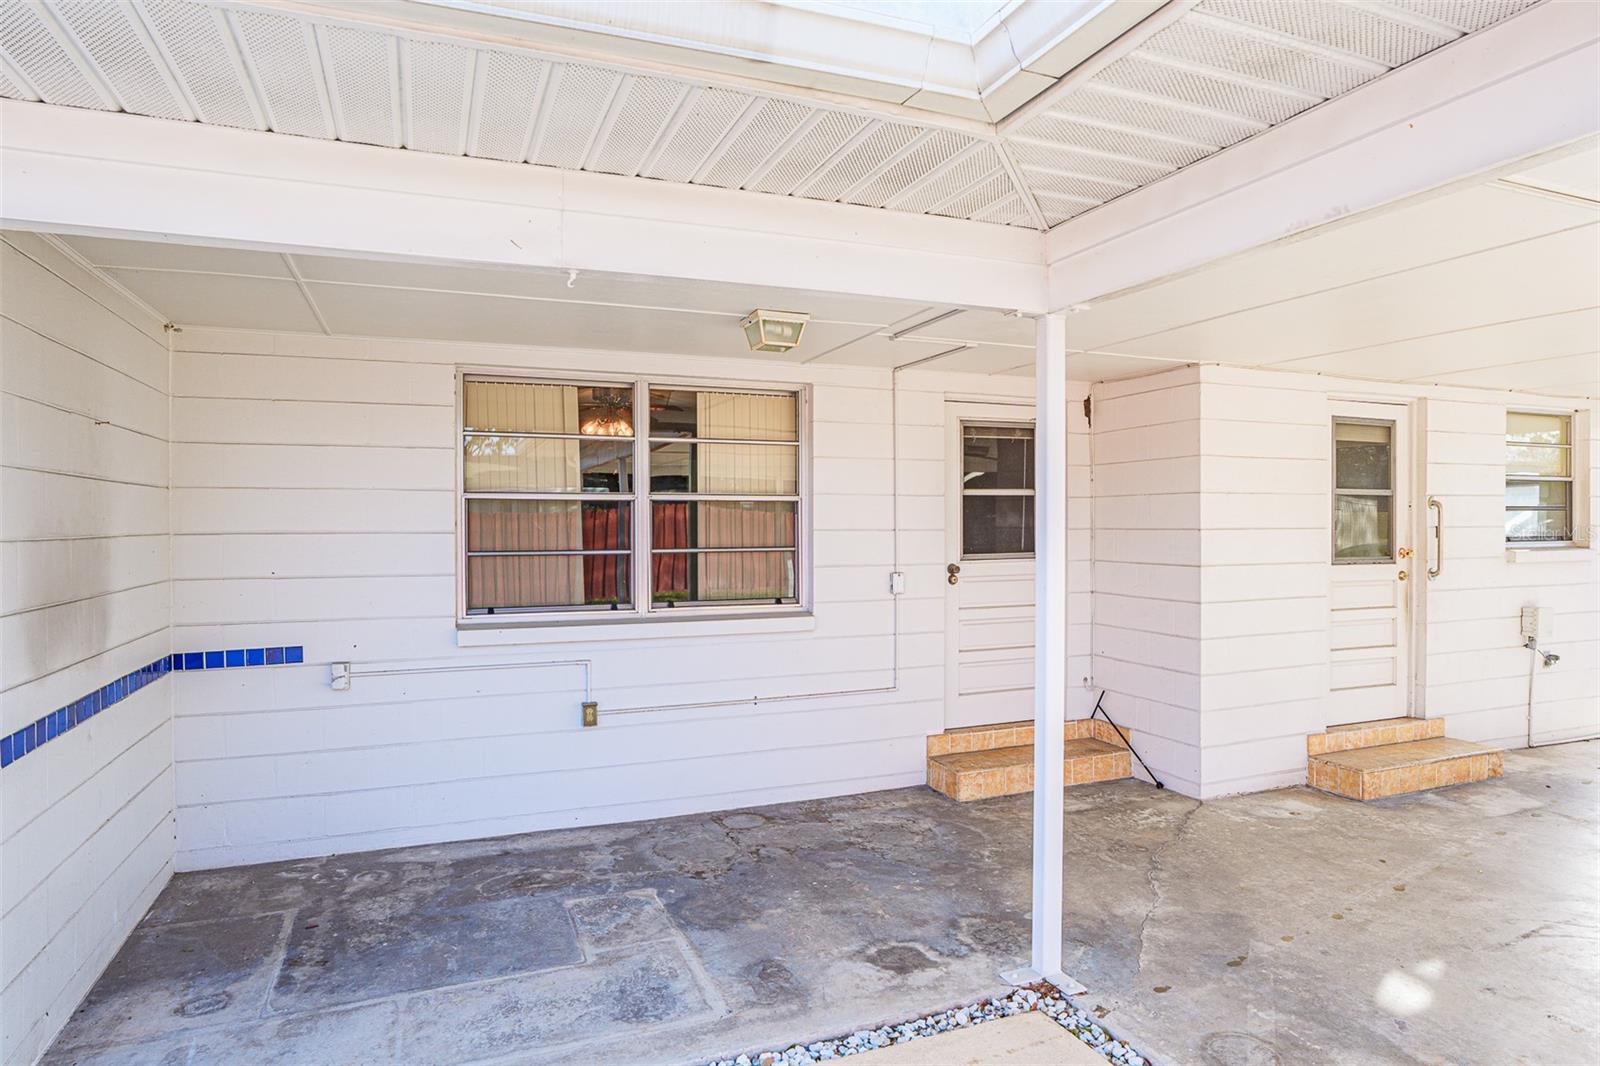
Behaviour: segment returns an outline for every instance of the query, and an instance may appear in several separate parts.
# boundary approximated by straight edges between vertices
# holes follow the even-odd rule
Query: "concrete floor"
[[[684,1062],[830,1036],[947,1007],[1001,990],[995,974],[1024,960],[1028,948],[1029,796],[959,804],[921,788],[707,815],[180,875],[164,892],[48,1054],[45,1063]],[[1508,754],[1505,779],[1365,805],[1297,788],[1200,804],[1129,780],[1071,789],[1067,801],[1067,970],[1090,988],[1077,1002],[1146,1053],[1171,1063],[1246,1066],[1396,1062],[1591,1063],[1600,1053],[1600,745],[1593,742]]]

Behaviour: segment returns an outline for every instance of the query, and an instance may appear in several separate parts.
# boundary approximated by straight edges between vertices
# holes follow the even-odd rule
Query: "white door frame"
[[[961,429],[964,424],[1035,426],[1035,404],[1026,401],[1014,403],[990,400],[947,399],[945,406],[946,464],[945,471],[945,562],[967,567],[962,551],[962,499],[960,488],[962,468]],[[960,597],[958,587],[947,582],[945,588],[944,724],[947,729],[971,723],[952,721],[959,699],[960,667]],[[1012,561],[1025,565],[1032,572],[1034,558],[996,557],[997,564]],[[1029,717],[1025,708],[1018,719]]]

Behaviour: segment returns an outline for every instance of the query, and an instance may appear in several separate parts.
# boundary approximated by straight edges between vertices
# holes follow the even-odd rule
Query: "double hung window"
[[[1506,541],[1512,545],[1563,544],[1573,541],[1574,509],[1573,419],[1569,415],[1511,411],[1507,413],[1505,515]]]
[[[462,427],[463,604],[467,616],[606,611],[640,615],[700,607],[793,606],[800,602],[801,515],[800,398],[797,393],[694,388],[648,382],[568,383],[469,377],[463,380]]]

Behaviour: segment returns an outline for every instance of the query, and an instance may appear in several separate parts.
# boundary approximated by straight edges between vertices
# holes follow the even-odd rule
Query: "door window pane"
[[[1387,561],[1393,558],[1392,534],[1393,530],[1392,496],[1338,494],[1335,498],[1334,531],[1334,560],[1339,561]]]
[[[1033,429],[1025,427],[1007,427],[963,426],[963,489],[1033,489],[1034,480]]]
[[[1335,421],[1335,487],[1339,489],[1392,489],[1392,443],[1393,425]]]
[[[966,497],[963,502],[963,551],[966,556],[1002,555],[1025,555],[1034,553],[1034,497],[1030,495],[984,495]]]

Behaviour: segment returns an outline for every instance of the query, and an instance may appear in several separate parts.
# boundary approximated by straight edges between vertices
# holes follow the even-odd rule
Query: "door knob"
[[[961,568],[958,564],[952,563],[947,566],[947,584],[954,585],[958,584]]]

